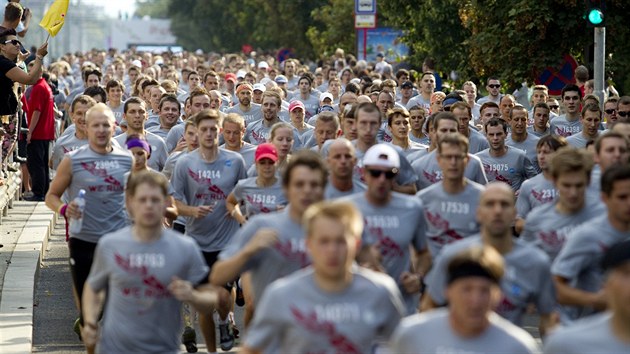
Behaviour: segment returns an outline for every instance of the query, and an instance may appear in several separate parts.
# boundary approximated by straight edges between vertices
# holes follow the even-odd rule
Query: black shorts
[[[85,241],[75,238],[70,238],[68,243],[69,251],[69,261],[72,278],[75,289],[76,289],[79,300],[81,301],[84,285],[88,277],[92,264],[97,243],[94,243]]]
[[[208,252],[202,251],[203,255],[204,258],[206,263],[209,268],[210,273],[212,270],[213,265],[218,261],[218,257],[221,251]],[[231,291],[233,286],[233,281],[228,283],[224,285],[225,290]]]

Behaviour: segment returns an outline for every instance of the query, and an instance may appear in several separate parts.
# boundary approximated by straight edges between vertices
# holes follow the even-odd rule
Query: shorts
[[[221,251],[217,251],[209,252],[202,251],[203,255],[210,272],[212,271],[212,268],[214,264],[218,261],[218,257]],[[229,292],[232,290],[233,286],[233,282],[229,282],[223,286]]]
[[[70,238],[68,243],[69,251],[69,262],[73,283],[76,290],[79,300],[81,302],[84,285],[88,277],[92,264],[97,243],[88,242],[75,238]]]

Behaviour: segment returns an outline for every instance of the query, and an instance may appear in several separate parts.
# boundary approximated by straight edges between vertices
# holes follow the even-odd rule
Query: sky
[[[135,9],[135,0],[105,0],[107,1],[99,0],[81,0],[82,3],[90,4],[101,5],[105,2],[108,5],[104,6],[106,13],[110,16],[117,17],[120,10],[123,14],[126,12],[132,15]]]

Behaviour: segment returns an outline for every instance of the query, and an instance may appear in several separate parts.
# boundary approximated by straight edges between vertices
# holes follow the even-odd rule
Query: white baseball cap
[[[257,83],[253,85],[253,91],[259,90],[260,91],[264,93],[266,90],[266,88],[264,84],[260,83]]]
[[[364,166],[382,167],[390,169],[396,169],[400,168],[400,158],[398,152],[394,148],[389,145],[380,143],[382,144],[377,144],[368,149],[364,156],[363,161],[362,160]]]
[[[321,94],[320,93],[319,100],[321,103],[324,99],[328,98],[332,101],[334,101],[333,95],[329,92],[325,92]]]

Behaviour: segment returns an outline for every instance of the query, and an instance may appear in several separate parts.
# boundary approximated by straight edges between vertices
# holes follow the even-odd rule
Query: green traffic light
[[[588,19],[590,23],[594,25],[598,25],[602,23],[604,19],[604,16],[600,9],[591,9],[588,15]]]

